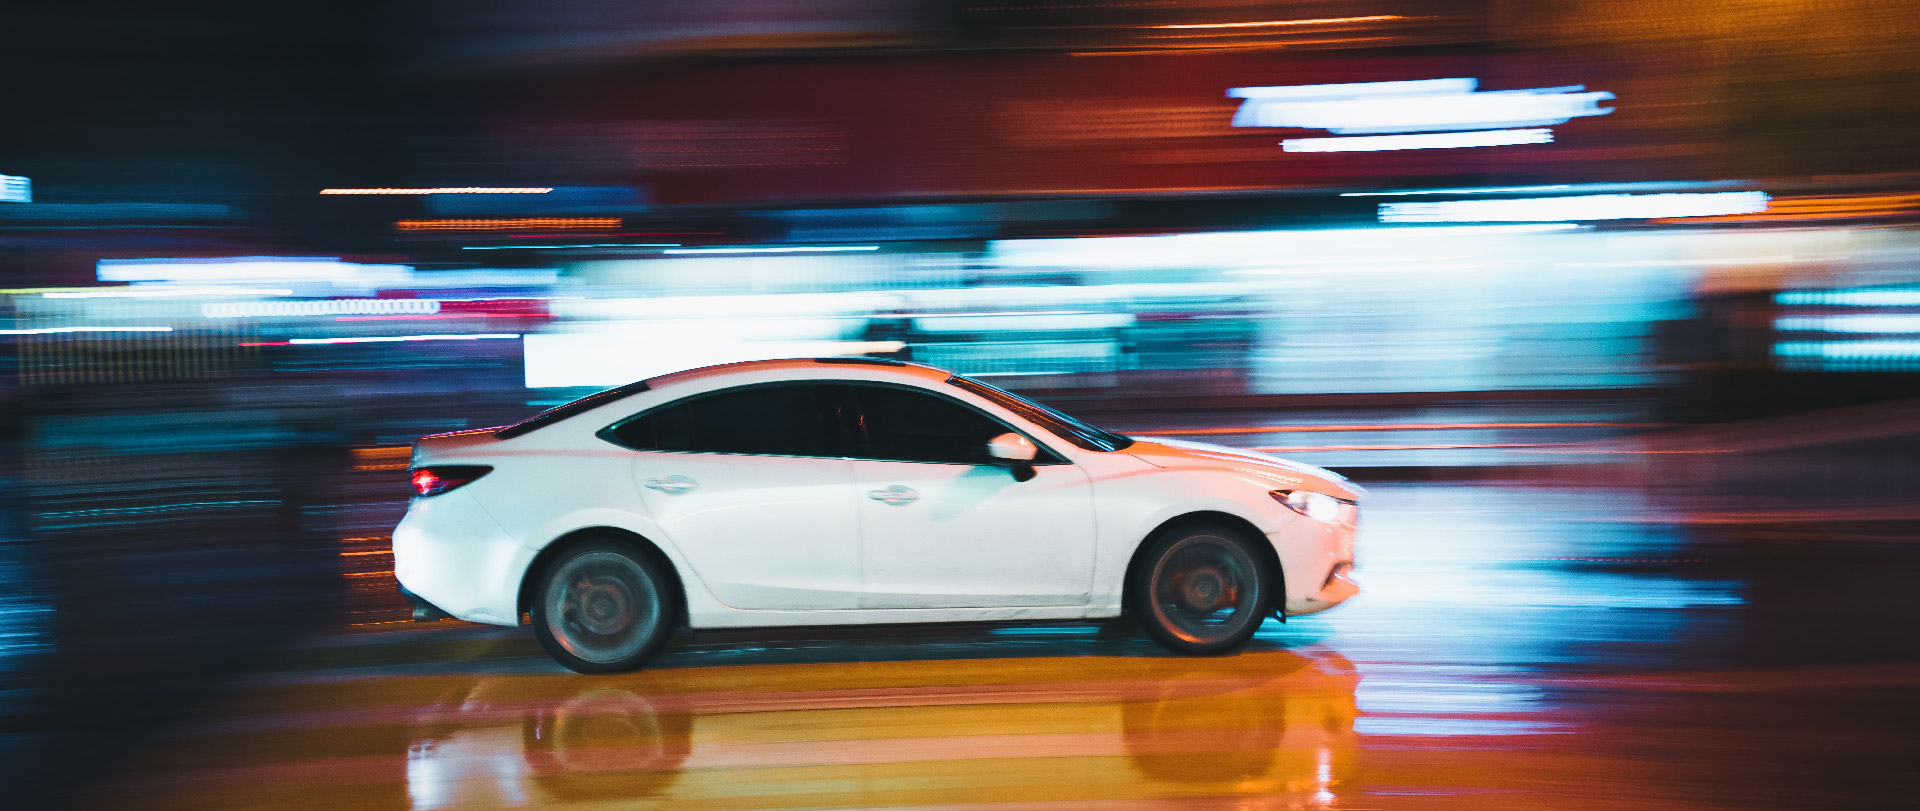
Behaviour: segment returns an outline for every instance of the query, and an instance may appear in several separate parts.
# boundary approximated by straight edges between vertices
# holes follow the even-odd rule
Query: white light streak
[[[552,187],[434,187],[430,188],[335,188],[323,189],[319,193],[323,195],[424,195],[447,194],[545,194],[553,191]]]
[[[1466,188],[1380,192],[1361,192],[1341,193],[1342,197],[1449,195],[1494,194],[1537,192],[1571,190],[1574,186],[1566,184],[1552,185],[1507,187]]]
[[[703,248],[683,248],[668,249],[662,252],[671,255],[726,254],[783,253],[846,252],[877,251],[880,246],[784,246],[780,247],[725,247]]]
[[[1777,356],[1793,358],[1812,358],[1835,361],[1875,361],[1920,359],[1920,340],[1867,340],[1861,341],[1817,342],[1786,342],[1775,345],[1774,351]]]
[[[223,303],[209,303],[202,306],[202,315],[211,318],[289,317],[349,315],[409,314],[433,314],[439,312],[441,304],[438,300],[426,299],[338,299],[334,300]]]
[[[1302,153],[1364,152],[1449,148],[1464,148],[1548,143],[1553,141],[1552,130],[1543,128],[1529,129],[1343,137],[1288,139],[1281,142],[1284,151]]]
[[[1871,334],[1909,334],[1920,333],[1920,314],[1887,314],[1883,315],[1795,316],[1777,318],[1774,325],[1777,331],[1814,331],[1834,333]]]
[[[1793,256],[1780,255],[1776,256],[1703,258],[1699,259],[1664,259],[1580,262],[1556,262],[1554,267],[1700,267],[1766,265],[1794,263],[1802,261]]]
[[[60,327],[0,330],[0,334],[25,335],[88,333],[158,333],[171,332],[174,328],[170,326],[141,326],[109,327]]]
[[[1769,197],[1763,192],[1721,192],[1717,193],[1614,194],[1491,200],[1470,200],[1422,203],[1382,203],[1379,208],[1379,220],[1386,223],[1584,221],[1597,220],[1699,217],[1757,213],[1767,210]]]
[[[600,243],[596,244],[527,245],[471,246],[463,246],[461,250],[549,250],[599,248],[639,248],[662,247],[678,247],[680,243]]]
[[[1245,99],[1232,121],[1234,126],[1322,129],[1338,134],[1395,133],[1535,127],[1565,123],[1572,118],[1609,114],[1613,109],[1598,107],[1600,102],[1614,98],[1612,92],[1584,92],[1584,86],[1537,88],[1477,93],[1478,79],[1454,78],[1414,81],[1294,86],[1232,88],[1227,95]]]
[[[170,259],[104,259],[97,262],[96,277],[103,282],[182,282],[203,284],[225,282],[320,282],[336,284],[403,284],[410,280],[412,268],[406,265],[356,264],[329,257],[252,257]]]
[[[1355,23],[1385,21],[1407,19],[1398,15],[1370,15],[1350,17],[1301,19],[1269,21],[1198,24],[1174,24],[1145,26],[1156,29],[1215,29],[1248,28],[1283,27]]]
[[[464,341],[498,339],[517,339],[523,337],[519,334],[433,334],[426,335],[319,338],[301,338],[289,339],[288,344],[300,345],[374,343],[422,341]]]
[[[286,296],[294,294],[292,290],[276,288],[196,287],[184,287],[153,285],[80,290],[60,291],[42,293],[43,298],[68,299],[107,298],[152,298],[202,296],[206,297],[223,296]]]

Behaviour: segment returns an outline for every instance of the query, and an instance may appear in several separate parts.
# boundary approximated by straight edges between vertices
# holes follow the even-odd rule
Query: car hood
[[[1303,487],[1347,499],[1359,499],[1365,490],[1338,474],[1323,468],[1290,461],[1257,452],[1203,443],[1166,439],[1135,439],[1134,443],[1122,451],[1155,466],[1165,468],[1205,468],[1230,471],[1273,481],[1276,488]]]

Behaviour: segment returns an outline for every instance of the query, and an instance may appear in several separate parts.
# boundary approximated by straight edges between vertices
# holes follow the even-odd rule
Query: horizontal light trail
[[[1553,142],[1552,130],[1547,128],[1528,128],[1459,132],[1287,139],[1281,142],[1284,151],[1300,153],[1368,152],[1542,144]]]
[[[852,252],[877,251],[879,246],[783,246],[779,247],[724,247],[702,248],[682,248],[668,249],[662,252],[669,255],[715,254],[737,253],[744,254],[767,253]]]
[[[1557,443],[1491,443],[1489,444],[1419,444],[1397,445],[1339,445],[1317,446],[1259,446],[1247,449],[1265,453],[1285,453],[1341,451],[1437,450],[1523,448],[1552,447]]]
[[[239,345],[248,346],[308,345],[370,343],[425,341],[465,341],[499,339],[519,339],[521,334],[436,334],[430,335],[355,337],[317,338],[297,338],[286,341],[268,342],[246,342]]]
[[[1521,429],[1606,427],[1615,428],[1645,428],[1662,427],[1656,423],[1585,422],[1484,422],[1480,423],[1437,423],[1277,426],[1177,429],[1154,431],[1128,432],[1132,436],[1182,436],[1275,433],[1353,432],[1432,430]]]
[[[1377,216],[1382,223],[1507,222],[1573,221],[1705,217],[1724,214],[1766,211],[1770,198],[1763,191],[1736,192],[1574,195],[1549,197],[1482,200],[1464,200],[1423,203],[1382,203]]]
[[[323,195],[420,195],[443,194],[545,194],[554,191],[549,187],[432,187],[428,188],[333,188],[323,189],[319,193]]]
[[[1196,24],[1175,24],[1144,26],[1155,29],[1217,29],[1283,27],[1359,23],[1409,19],[1399,15],[1369,15],[1364,16],[1248,22]]]
[[[171,332],[175,329],[170,326],[140,326],[118,327],[102,326],[104,327],[59,327],[0,330],[0,334],[23,335],[89,333],[156,333]]]

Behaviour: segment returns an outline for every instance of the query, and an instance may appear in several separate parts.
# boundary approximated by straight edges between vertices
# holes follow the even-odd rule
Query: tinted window
[[[1058,411],[1020,397],[1011,393],[966,377],[956,375],[947,380],[951,384],[993,401],[998,405],[1041,425],[1057,436],[1083,449],[1111,452],[1124,449],[1133,443],[1132,439],[1103,430]]]
[[[994,463],[985,450],[990,438],[1009,431],[1007,426],[955,401],[920,391],[878,386],[848,386],[847,390],[857,404],[853,434],[857,455],[865,458],[904,461],[981,464]]]
[[[614,441],[634,449],[787,456],[840,456],[830,411],[823,403],[818,385],[783,385],[745,388],[691,397],[614,426],[608,433]]]

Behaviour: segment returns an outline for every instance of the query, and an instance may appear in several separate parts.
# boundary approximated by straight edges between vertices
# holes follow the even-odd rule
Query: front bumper
[[[1331,524],[1300,517],[1269,537],[1281,561],[1286,596],[1279,606],[1281,616],[1298,616],[1324,611],[1358,594],[1361,586],[1353,579],[1355,527],[1351,523]]]

